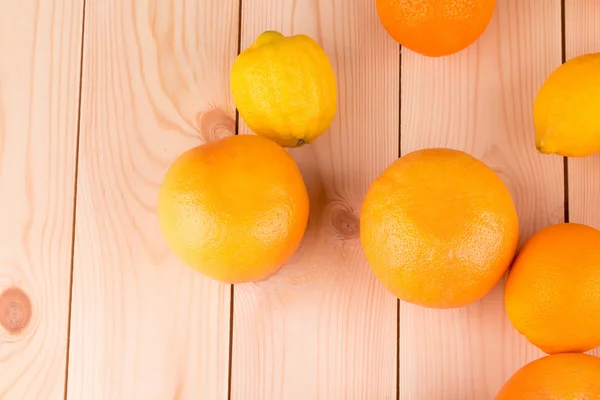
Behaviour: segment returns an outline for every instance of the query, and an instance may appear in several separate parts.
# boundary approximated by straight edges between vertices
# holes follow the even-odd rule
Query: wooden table
[[[61,399],[106,400],[219,399],[398,399],[433,400],[490,399],[517,368],[543,355],[513,329],[503,311],[502,282],[477,305],[439,312],[399,302],[377,282],[366,264],[359,243],[359,207],[370,182],[400,155],[416,149],[438,146],[462,149],[483,160],[500,174],[514,197],[521,218],[522,242],[538,229],[566,219],[600,227],[600,157],[567,160],[538,154],[533,143],[532,102],[548,74],[566,59],[600,49],[600,1],[591,0],[525,0],[498,0],[494,19],[480,41],[459,54],[434,60],[401,48],[385,33],[376,14],[374,0],[0,0],[0,398],[4,400]],[[303,171],[311,197],[311,218],[305,240],[293,260],[269,281],[232,287],[210,281],[178,262],[165,245],[156,218],[157,189],[168,166],[182,151],[203,142],[235,133],[238,127],[228,84],[229,70],[236,55],[266,29],[311,35],[325,47],[337,74],[340,98],[338,115],[331,129],[315,144],[291,151]],[[239,133],[248,133],[248,128],[239,120]]]

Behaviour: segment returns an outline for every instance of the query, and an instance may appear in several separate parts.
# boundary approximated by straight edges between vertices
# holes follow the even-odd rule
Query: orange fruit
[[[496,0],[376,0],[377,11],[381,22],[388,33],[403,46],[426,56],[442,56],[452,54],[464,49],[476,41],[486,29],[493,15]]]
[[[562,223],[545,228],[533,235],[524,245],[517,256],[508,276],[505,292],[505,301],[507,314],[514,327],[533,344],[548,354],[570,352],[585,352],[600,345],[600,231],[585,225],[572,223]]]
[[[600,400],[600,359],[591,355],[581,354],[558,354],[560,355],[545,356],[526,365],[520,369],[506,382],[497,395],[495,400]]]
[[[267,138],[254,135],[240,135],[225,138],[188,150],[178,157],[167,172],[159,191],[158,214],[161,227],[167,242],[174,253],[189,266],[218,281],[229,283],[237,283],[261,280],[276,272],[295,252],[303,236],[307,223],[309,211],[309,200],[304,182],[296,163],[282,147]]]
[[[431,308],[448,308],[464,306],[481,298],[492,289],[508,268],[514,256],[518,243],[519,230],[517,213],[508,189],[494,171],[475,158],[463,152],[449,149],[426,149],[407,154],[388,167],[371,185],[361,208],[361,242],[367,259],[375,275],[389,291],[402,300]]]

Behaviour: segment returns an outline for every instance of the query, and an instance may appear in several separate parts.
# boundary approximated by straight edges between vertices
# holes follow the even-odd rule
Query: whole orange
[[[426,56],[442,56],[452,54],[464,49],[476,41],[486,29],[493,15],[496,0],[377,0],[376,4],[379,17],[386,31],[398,42],[403,46]]]
[[[572,223],[561,223],[546,228],[538,232],[527,241],[517,256],[508,276],[505,292],[505,301],[507,314],[514,327],[532,343],[548,354],[570,352],[585,352],[600,345],[600,231],[585,225]]]
[[[462,151],[447,149],[426,149],[409,153],[389,166],[369,188],[361,209],[361,242],[368,261],[376,276],[390,292],[402,300],[427,307],[438,308],[460,307],[478,300],[491,290],[510,265],[517,248],[519,233],[518,216],[509,191],[496,173],[482,162]]]
[[[545,356],[526,365],[520,369],[506,382],[497,395],[495,400],[600,400],[600,359],[591,355],[581,354],[558,354],[560,355]]]
[[[307,223],[309,211],[309,200],[304,182],[296,163],[282,147],[270,140],[256,135],[240,135],[225,138],[196,147],[183,153],[170,167],[159,190],[158,213],[160,224],[167,242],[174,253],[191,267],[216,280],[228,283],[237,283],[261,280],[276,272],[295,252],[303,236]]]
[[[374,181],[369,189],[361,209],[361,242],[367,259],[376,276],[388,290],[402,300],[433,308],[448,308],[464,306],[481,298],[497,283],[509,266],[514,256],[518,243],[519,230],[517,213],[509,191],[494,171],[480,161],[464,152],[450,149],[426,149],[407,154],[392,164]]]

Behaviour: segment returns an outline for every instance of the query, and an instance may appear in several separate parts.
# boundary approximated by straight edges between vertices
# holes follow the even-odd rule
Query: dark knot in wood
[[[198,114],[198,121],[201,134],[203,140],[208,143],[214,141],[230,136],[234,135],[236,130],[236,124],[234,119],[227,115],[222,111],[218,109],[211,109],[211,110]]]
[[[347,204],[336,202],[330,207],[330,218],[332,227],[336,235],[343,240],[349,240],[358,238],[359,234],[359,219],[358,217]]]
[[[14,335],[22,333],[30,323],[32,311],[31,301],[27,294],[24,291],[17,287],[10,287],[0,294],[0,324],[9,334]]]

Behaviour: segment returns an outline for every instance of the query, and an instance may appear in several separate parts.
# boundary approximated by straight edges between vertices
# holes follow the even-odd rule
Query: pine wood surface
[[[217,399],[227,397],[230,302],[230,286],[216,283],[195,273],[176,260],[165,244],[156,219],[157,189],[168,166],[183,151],[213,138],[234,133],[235,111],[229,95],[228,71],[237,53],[238,0],[173,1],[88,1],[86,9],[83,63],[81,122],[68,394],[72,399]]]
[[[494,16],[487,30],[477,43],[461,53],[440,59],[427,59],[405,49],[402,54],[402,154],[424,147],[449,147],[464,150],[482,160],[499,174],[510,190],[519,214],[521,244],[538,229],[563,220],[563,158],[540,156],[535,149],[533,123],[533,101],[539,88],[546,78],[561,62],[561,10],[559,1],[534,0],[526,2],[516,0],[498,0]],[[450,310],[429,310],[401,302],[399,328],[400,399],[492,399],[505,381],[521,366],[543,354],[514,330],[505,315],[502,281],[484,299],[468,307]]]
[[[600,154],[577,159],[569,159],[568,163],[569,167],[569,213],[571,222],[584,223],[600,229],[600,179]],[[580,55],[600,51],[600,2],[593,0],[565,0],[565,41],[566,59],[569,60]]]
[[[368,186],[398,156],[399,92],[399,47],[382,29],[372,3],[363,1],[318,1],[308,4],[292,1],[244,0],[242,11],[241,49],[247,48],[262,31],[276,29],[287,35],[301,33],[307,34],[319,41],[329,56],[338,82],[338,113],[330,130],[313,144],[291,152],[301,168],[311,200],[309,227],[299,250],[293,260],[271,279],[261,283],[235,286],[232,367],[232,399],[307,399],[394,398],[396,390],[396,325],[397,301],[376,282],[364,259],[359,240],[359,209]],[[241,133],[250,133],[249,129],[242,124]]]
[[[359,209],[369,185],[397,157],[428,146],[462,149],[486,162],[502,177],[514,198],[520,216],[521,244],[539,229],[566,219],[600,228],[600,156],[565,160],[559,156],[542,156],[535,150],[532,114],[535,95],[547,76],[565,59],[600,50],[600,3],[594,0],[564,0],[531,0],[497,0],[495,15],[483,37],[466,50],[448,57],[428,58],[399,47],[382,28],[372,0],[200,0],[26,0],[19,2],[4,0],[0,2],[0,264],[0,399],[277,399],[371,399],[434,400],[493,399],[499,388],[521,366],[543,355],[512,327],[503,310],[503,280],[479,303],[457,310],[431,310],[399,302],[376,281],[365,260],[359,242]],[[183,265],[167,248],[156,219],[157,190],[168,166],[184,150],[227,135],[252,133],[236,113],[229,91],[229,71],[236,55],[267,29],[308,34],[321,43],[335,68],[339,92],[338,112],[331,129],[314,144],[289,151],[301,168],[311,198],[309,228],[297,253],[281,271],[266,281],[232,286],[213,282]]]
[[[80,65],[82,2],[78,0],[25,0],[16,2],[0,0],[0,389],[0,400],[45,399],[63,399],[66,370],[74,194]]]
[[[570,221],[589,225],[600,230],[600,155],[592,155],[584,158],[572,158],[568,160],[568,192]],[[596,52],[600,52],[600,27],[598,23],[600,19],[600,2],[593,0],[565,0],[565,59],[569,60],[580,55]],[[588,353],[600,356],[600,347]]]

